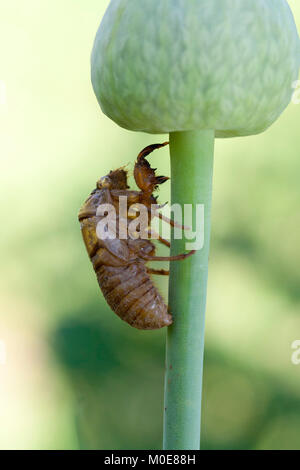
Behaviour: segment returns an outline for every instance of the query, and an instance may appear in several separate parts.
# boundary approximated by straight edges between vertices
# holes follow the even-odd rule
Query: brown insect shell
[[[121,169],[111,173],[100,180],[98,187],[91,195],[80,210],[79,217],[84,242],[98,278],[98,282],[107,301],[114,312],[133,327],[145,330],[151,330],[169,326],[172,322],[172,318],[161,296],[151,281],[145,265],[146,261],[140,257],[141,253],[151,255],[155,255],[155,247],[150,240],[133,240],[129,239],[125,240],[99,240],[96,231],[97,225],[101,218],[96,215],[99,204],[113,203],[118,214],[119,197],[123,195],[128,197],[127,207],[137,202],[146,204],[149,209],[152,204],[156,204],[156,199],[150,194],[144,192],[128,191],[126,173]],[[119,279],[117,288],[111,293],[111,279]],[[110,184],[109,189],[101,187]],[[134,306],[132,310],[131,305],[134,300]],[[142,281],[142,286],[138,285]]]

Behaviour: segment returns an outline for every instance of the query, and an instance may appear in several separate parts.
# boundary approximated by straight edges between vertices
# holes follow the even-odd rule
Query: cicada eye
[[[103,189],[110,188],[111,186],[111,181],[109,177],[107,176],[103,176],[97,183],[97,188],[99,189]]]

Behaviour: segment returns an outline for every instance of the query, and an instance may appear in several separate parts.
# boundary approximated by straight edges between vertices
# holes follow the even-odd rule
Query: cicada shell
[[[162,297],[151,279],[151,273],[160,274],[169,274],[164,270],[156,271],[147,267],[147,262],[151,260],[164,260],[183,259],[189,256],[192,252],[174,257],[159,258],[155,256],[155,245],[148,239],[121,239],[117,237],[113,239],[100,239],[97,234],[97,227],[103,216],[99,215],[98,209],[100,205],[112,204],[115,209],[118,223],[120,222],[119,205],[119,196],[126,196],[128,208],[134,204],[144,204],[148,209],[158,201],[153,195],[153,191],[161,184],[168,180],[168,177],[157,176],[145,158],[150,152],[167,144],[168,143],[151,145],[141,152],[136,163],[134,173],[135,179],[140,191],[130,191],[127,184],[127,172],[122,168],[114,171],[99,180],[95,189],[79,211],[79,220],[84,242],[89,256],[96,274],[99,285],[108,304],[119,317],[133,327],[142,330],[155,330],[172,324],[172,317]],[[159,239],[163,244],[170,245],[165,240]],[[149,225],[151,222],[151,216],[149,216]]]

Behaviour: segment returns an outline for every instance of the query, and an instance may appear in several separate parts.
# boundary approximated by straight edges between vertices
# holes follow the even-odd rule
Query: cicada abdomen
[[[151,151],[167,144],[156,144],[145,149],[140,153],[135,168],[135,179],[141,191],[130,191],[127,185],[127,172],[123,169],[119,169],[100,179],[95,190],[91,194],[80,210],[79,217],[83,238],[87,251],[96,273],[99,285],[106,300],[113,311],[123,320],[133,327],[143,330],[155,330],[172,324],[172,317],[162,297],[153,283],[150,274],[168,274],[168,271],[148,269],[146,265],[147,261],[176,260],[184,259],[192,254],[192,252],[174,257],[159,258],[155,256],[155,246],[149,239],[122,239],[118,238],[119,231],[116,231],[116,237],[112,239],[108,238],[104,239],[98,236],[97,227],[104,215],[99,215],[98,209],[100,205],[112,205],[115,209],[117,222],[120,222],[119,205],[119,196],[126,196],[128,209],[131,204],[144,204],[148,210],[157,202],[152,193],[158,185],[164,183],[168,178],[155,176],[155,172],[145,158]],[[167,241],[160,239],[160,241],[169,246]],[[151,223],[151,216],[149,216],[149,226]]]

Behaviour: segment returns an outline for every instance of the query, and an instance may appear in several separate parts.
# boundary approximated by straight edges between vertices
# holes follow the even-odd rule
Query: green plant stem
[[[195,230],[195,224],[196,204],[204,204],[204,246],[193,256],[183,261],[170,263],[169,305],[174,319],[173,326],[168,327],[166,353],[165,400],[164,425],[164,450],[196,450],[200,447],[201,403],[203,367],[205,315],[209,249],[210,243],[211,211],[214,143],[214,130],[195,131],[172,133],[170,137],[172,204],[180,204],[183,210],[185,204],[193,204],[193,230]],[[172,255],[186,251],[186,239],[180,240],[172,239]]]

